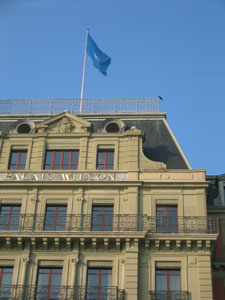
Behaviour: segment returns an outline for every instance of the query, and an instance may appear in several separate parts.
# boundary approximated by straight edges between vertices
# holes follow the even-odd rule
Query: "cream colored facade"
[[[205,179],[205,170],[179,169],[168,169],[165,163],[150,160],[144,154],[142,148],[144,132],[135,127],[117,133],[93,132],[91,116],[78,117],[67,112],[58,115],[43,117],[34,116],[27,119],[36,120],[36,132],[23,134],[12,130],[7,133],[1,132],[0,146],[1,150],[0,163],[0,177],[1,205],[21,205],[21,221],[17,230],[0,230],[0,267],[13,267],[11,295],[9,299],[49,299],[134,300],[155,299],[170,300],[175,299],[212,300],[211,257],[217,237],[217,220],[207,220],[206,194],[208,185]],[[62,267],[61,292],[52,298],[35,296],[35,286],[37,286],[37,273],[39,267]],[[87,268],[110,268],[112,272],[112,292],[104,298],[89,298],[85,292],[87,288]],[[68,150],[75,149],[79,151],[79,164],[77,170],[43,170],[46,150],[56,150]],[[156,292],[156,270],[180,270],[180,290],[188,293],[173,296],[168,293],[160,298]],[[90,217],[84,221],[86,215],[91,217],[93,205],[111,205],[116,218],[111,231],[95,231],[91,229]],[[45,231],[43,225],[47,205],[64,205],[70,218],[63,231]],[[156,206],[176,207],[178,218],[176,232],[159,232],[157,228]],[[96,170],[96,161],[98,150],[114,150],[114,165],[112,170]],[[13,150],[27,150],[25,170],[8,170],[10,155]],[[147,118],[160,119],[168,126],[164,115],[153,115]],[[186,160],[178,144],[181,156]],[[171,132],[171,138],[176,141]],[[35,227],[40,222],[40,226]]]

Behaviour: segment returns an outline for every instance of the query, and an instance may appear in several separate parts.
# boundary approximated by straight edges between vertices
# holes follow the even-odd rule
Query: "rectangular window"
[[[37,281],[36,288],[36,295],[35,299],[42,300],[56,300],[60,299],[60,292],[61,282],[62,272],[62,268],[39,268],[38,271]]]
[[[156,229],[158,233],[176,233],[178,230],[177,209],[177,207],[175,206],[157,206],[156,209]]]
[[[12,299],[10,298],[11,294],[11,288],[13,272],[13,268],[11,267],[0,267],[0,299]]]
[[[113,229],[113,206],[102,206],[94,205],[92,208],[92,231],[112,231]]]
[[[87,300],[108,300],[112,299],[111,294],[111,287],[112,273],[112,269],[110,268],[88,268],[87,280],[86,299]]]
[[[0,230],[5,231],[16,231],[19,229],[20,217],[20,213],[21,207],[19,206],[6,205],[2,205],[0,209]]]
[[[47,150],[46,153],[45,158],[44,169],[49,170],[74,170],[78,169],[79,154],[79,150],[69,150],[65,151],[61,150]]]
[[[180,270],[175,270],[171,269],[165,270],[167,269],[156,269],[156,292],[160,294],[160,292],[163,292],[169,296],[171,292],[171,298],[173,292],[179,292],[180,290]],[[167,299],[166,296],[165,299]]]
[[[27,155],[27,151],[26,150],[20,151],[22,150],[12,150],[11,153],[8,169],[13,170],[20,170],[25,169]]]
[[[65,206],[56,206],[48,205],[46,208],[45,219],[44,230],[47,231],[64,231],[65,229],[66,221],[66,217],[67,207]]]
[[[110,169],[114,169],[114,150],[98,150],[97,157],[97,164],[96,168],[102,170]]]

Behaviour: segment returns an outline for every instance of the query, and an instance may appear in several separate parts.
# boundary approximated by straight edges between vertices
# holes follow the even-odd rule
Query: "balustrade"
[[[150,233],[168,234],[185,233],[198,233],[209,234],[218,233],[218,221],[216,218],[200,217],[179,217],[175,218],[165,217],[151,217],[146,215],[118,214],[106,216],[96,216],[84,214],[82,215],[71,214],[65,215],[48,215],[47,217],[43,214],[35,214],[10,215],[4,214],[0,216],[0,232],[8,231],[25,232],[51,232],[55,231],[60,232],[77,232],[106,231],[110,232],[143,231]]]

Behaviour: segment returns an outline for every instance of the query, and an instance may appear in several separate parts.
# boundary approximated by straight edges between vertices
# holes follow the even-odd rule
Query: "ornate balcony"
[[[0,217],[0,232],[57,232],[89,232],[93,231],[97,232],[101,231],[108,232],[125,232],[129,231],[131,232],[138,231],[162,234],[190,233],[209,234],[218,234],[218,221],[216,218],[198,217],[179,217],[175,218],[163,217],[150,217],[146,215],[137,215],[125,214],[106,216],[98,216],[98,217],[90,215],[76,215],[72,214],[68,215],[48,215],[47,217],[43,214],[32,214],[12,215],[2,214]]]
[[[194,233],[213,234],[217,234],[218,232],[218,219],[214,218],[202,217],[192,217],[186,216],[184,217],[148,217],[148,231],[152,233],[167,233],[171,234],[178,233]]]
[[[185,291],[154,291],[150,291],[150,300],[191,300],[191,296],[189,292]]]
[[[125,295],[124,290],[121,290],[116,287],[109,287],[105,286],[97,287],[84,287],[62,286],[31,286],[13,285],[8,286],[0,286],[0,299],[9,300],[13,299],[14,300],[99,300],[97,299],[106,300],[125,300]]]

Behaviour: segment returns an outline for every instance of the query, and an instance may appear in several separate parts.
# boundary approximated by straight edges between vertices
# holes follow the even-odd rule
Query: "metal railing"
[[[207,233],[218,233],[218,218],[200,217],[184,216],[186,217],[148,217],[148,230],[153,233]]]
[[[79,113],[80,107],[80,99],[27,99],[25,100],[0,100],[0,114],[20,114],[43,113],[51,114],[54,113],[60,113],[68,109],[72,113]],[[136,113],[143,112],[160,112],[160,97],[156,98],[124,98],[102,99],[83,99],[82,113],[107,113],[130,112]]]
[[[99,300],[97,299],[106,300],[125,300],[125,294],[124,290],[121,290],[116,287],[103,286],[99,287],[93,286],[84,287],[64,286],[42,286],[38,285],[34,286],[20,285],[2,285],[0,288],[0,299],[8,300]]]
[[[150,291],[150,300],[191,300],[191,294],[189,292],[185,291]]]
[[[219,229],[218,226],[218,218],[198,217],[179,217],[175,218],[165,217],[150,217],[146,215],[117,214],[111,215],[92,215],[60,214],[56,215],[42,214],[26,214],[18,215],[2,214],[0,217],[0,232],[8,231],[25,232],[55,232],[53,231],[61,232],[88,232],[92,231],[97,232],[101,231],[110,232],[143,231],[151,233],[167,234],[186,233],[192,233],[217,234]]]
[[[147,215],[133,215],[125,214],[115,215],[115,214],[111,216],[107,215],[103,216],[104,215],[76,215],[72,214],[68,215],[53,215],[35,214],[37,215],[29,214],[20,215],[14,216],[5,214],[0,217],[0,231],[22,231],[29,232],[52,231],[82,232],[99,231],[147,231]]]

